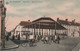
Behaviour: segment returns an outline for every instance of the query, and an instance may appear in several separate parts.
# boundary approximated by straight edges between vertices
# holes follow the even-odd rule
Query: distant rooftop
[[[33,23],[29,21],[21,21],[19,25],[24,26],[31,24]]]
[[[57,22],[61,24],[68,25],[80,26],[80,23],[75,22],[75,19],[71,21],[68,21],[68,19],[64,20],[62,20],[58,18],[57,17]]]
[[[39,18],[31,22],[38,22],[36,21],[43,22],[53,22],[54,20],[52,18],[48,17],[43,17]]]

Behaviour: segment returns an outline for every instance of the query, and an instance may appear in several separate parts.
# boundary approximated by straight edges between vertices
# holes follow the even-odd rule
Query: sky
[[[66,18],[70,21],[73,21],[71,20],[76,19],[76,22],[80,22],[80,3],[79,5],[80,1],[80,0],[5,0],[5,7],[7,8],[6,15],[6,22],[5,20],[6,24],[5,23],[6,27],[6,30],[9,31],[10,31],[15,28],[15,26],[19,24],[21,20],[22,21],[26,21],[31,20],[32,21],[38,18],[46,16],[44,17],[50,17],[55,20],[58,18],[65,20]]]

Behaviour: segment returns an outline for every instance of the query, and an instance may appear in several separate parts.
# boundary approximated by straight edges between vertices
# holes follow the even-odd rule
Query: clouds
[[[29,17],[30,15],[37,15],[36,13],[38,13],[38,11],[36,11],[37,8],[42,7],[42,8],[46,7],[49,4],[45,2],[42,2],[42,3],[35,3],[35,4],[31,4],[26,6],[18,6],[18,7],[12,6],[12,5],[6,5],[7,8],[7,13],[9,15],[11,14],[11,15],[18,16],[19,15],[20,16],[21,15],[21,16],[24,16],[25,15],[25,16],[28,15]],[[38,15],[40,15],[38,14]],[[35,13],[35,14],[34,13]]]
[[[33,4],[30,5],[25,8],[27,9],[32,10],[37,8],[40,7],[44,7],[48,5],[48,3],[44,2],[43,3]],[[22,7],[24,8],[26,7]]]
[[[6,23],[5,21],[6,30],[9,31],[10,31],[16,27],[16,24],[17,26],[20,22],[21,21],[25,21],[32,20],[30,21],[34,20],[34,18],[26,17],[20,17],[22,18],[16,17],[6,17]]]
[[[69,14],[74,14],[72,15],[80,16],[80,8],[76,8],[75,10],[69,12]]]
[[[54,6],[55,3],[52,3],[50,0],[49,2],[35,3],[34,4],[32,3],[28,5],[20,6],[16,7],[11,5],[8,5],[6,6],[8,10],[7,11],[8,15],[12,15],[20,17],[21,16],[22,17],[26,15],[29,16],[31,15],[34,16],[40,15],[38,16],[42,15],[40,16],[44,15],[48,15],[46,14],[52,15],[57,14],[61,14],[65,12],[66,13],[62,15],[67,15],[65,14],[71,12],[71,9],[75,9],[75,7],[76,3],[74,2],[69,1],[71,2],[66,1],[68,2],[63,2],[62,4],[62,2],[59,4],[57,4]],[[55,8],[55,6],[56,6],[56,7]]]
[[[6,5],[7,11],[7,13],[17,13],[15,7],[14,7],[10,5]]]
[[[57,17],[64,19],[68,18],[69,20],[76,19],[77,21],[78,22],[80,18],[79,19],[80,15],[80,4],[79,3],[80,1],[72,0],[65,0],[67,1],[63,0],[43,0],[45,1],[39,0],[43,2],[39,3],[26,3],[24,4],[25,3],[21,4],[23,3],[19,4],[21,3],[17,4],[13,5],[15,4],[10,4],[6,5],[7,11],[7,17],[8,19],[7,24],[9,24],[9,26],[7,25],[6,24],[7,30],[13,29],[9,27],[15,27],[20,21],[24,21],[29,20],[27,19],[33,20],[40,17],[44,16],[48,16],[51,17],[56,20]],[[12,24],[13,21],[14,24]],[[16,23],[15,21],[16,19]]]
[[[73,2],[67,2],[63,4],[58,6],[58,8],[57,6],[58,11],[65,11],[69,9],[76,4]]]

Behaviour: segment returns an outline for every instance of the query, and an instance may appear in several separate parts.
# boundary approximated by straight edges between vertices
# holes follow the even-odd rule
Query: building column
[[[55,23],[55,36],[56,34],[56,21]]]
[[[51,33],[52,31],[51,35],[53,35],[53,28],[52,30]]]
[[[32,26],[32,35],[33,33],[33,24]]]
[[[20,38],[22,33],[22,31],[21,33],[22,29],[22,26],[20,26]],[[15,31],[15,33],[16,33],[16,32]]]
[[[40,21],[39,23],[39,36],[40,34]]]
[[[34,36],[35,34],[36,24],[34,24]]]
[[[43,28],[42,30],[42,37],[43,35]]]

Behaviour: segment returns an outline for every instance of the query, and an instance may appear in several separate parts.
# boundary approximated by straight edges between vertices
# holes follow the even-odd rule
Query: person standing
[[[46,39],[45,37],[46,40],[47,45],[48,43],[48,36],[46,36]]]
[[[57,35],[55,35],[54,37],[54,41],[56,44],[57,39]]]
[[[42,40],[43,44],[45,44],[45,37],[43,36],[41,40]]]
[[[60,39],[59,34],[57,38],[58,44],[60,43]]]
[[[12,40],[16,39],[15,38],[14,34],[13,33]]]
[[[7,35],[6,38],[7,42],[9,39],[9,35]]]
[[[30,42],[29,45],[30,47],[33,46],[34,39],[34,35],[30,35],[29,38]]]
[[[18,36],[18,40],[20,40],[20,33]]]

